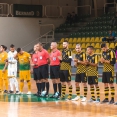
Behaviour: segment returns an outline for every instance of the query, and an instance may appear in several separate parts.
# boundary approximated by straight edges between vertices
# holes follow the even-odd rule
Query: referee
[[[38,67],[38,50],[37,45],[34,45],[34,52],[32,56],[32,62],[31,66],[33,67],[33,73],[34,79],[36,82],[37,90],[37,94],[34,95],[40,97],[41,93],[41,80],[39,76],[38,71],[39,67],[38,69],[39,65]]]
[[[49,95],[48,96],[49,90],[49,84],[48,77],[49,79],[48,70],[49,56],[49,54],[43,47],[42,43],[39,42],[37,45],[38,51],[37,55],[38,53],[38,67],[39,65],[38,70],[38,78],[41,79],[41,83],[42,81],[41,86],[41,90],[44,91],[45,89],[46,86],[46,95],[45,93],[44,97],[48,97]]]
[[[54,94],[50,97],[53,98],[55,97],[55,93],[57,92],[57,85],[58,87],[58,91],[59,93],[57,97],[55,98],[59,98],[60,95],[61,97],[61,88],[60,77],[59,72],[60,74],[60,59],[61,53],[57,48],[57,43],[56,42],[52,42],[50,48],[51,46],[51,51],[52,49],[50,56],[50,77],[52,80],[53,84]]]
[[[100,62],[104,65],[103,68],[103,74],[102,81],[104,84],[105,91],[104,89],[105,93],[105,99],[101,102],[103,103],[107,103],[108,101],[110,105],[111,104],[112,104],[114,103],[115,89],[113,82],[114,84],[114,65],[116,61],[115,54],[115,52],[113,50],[109,49],[107,45],[105,44],[107,43],[103,43],[101,46],[102,52],[102,56],[100,60]],[[109,98],[109,89],[110,89],[111,95],[111,100],[109,101],[108,96]],[[110,88],[109,87],[110,85]]]
[[[72,98],[72,92],[71,77],[71,61],[72,59],[71,52],[68,47],[69,43],[68,45],[68,41],[65,40],[63,43],[62,58],[61,59],[60,74],[60,79],[62,87],[62,93],[60,99],[64,99],[65,98],[66,86],[66,82],[69,88],[69,94],[67,98],[67,100],[71,100]]]

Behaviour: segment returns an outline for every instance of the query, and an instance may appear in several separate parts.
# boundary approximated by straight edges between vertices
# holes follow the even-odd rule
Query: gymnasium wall
[[[42,23],[43,24],[54,24],[56,28],[57,27],[62,23],[65,21],[63,19],[59,19],[43,18],[37,19],[39,18],[21,18],[5,17],[0,17],[0,44],[6,44],[4,45],[8,46],[13,43],[14,45],[15,43],[16,47],[22,47],[39,37],[40,33],[39,35],[40,30],[39,25],[39,19]],[[52,27],[46,27],[41,29],[41,34],[48,32]],[[28,50],[32,49],[32,47],[28,46]]]

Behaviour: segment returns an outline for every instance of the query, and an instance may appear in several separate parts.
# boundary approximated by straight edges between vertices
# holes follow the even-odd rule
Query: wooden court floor
[[[64,101],[66,100],[60,101],[55,99],[45,98],[38,98],[33,95],[29,95],[27,96],[26,94],[22,95],[13,95],[15,94],[10,95],[6,95],[0,94],[0,117],[117,117],[117,106],[113,105],[96,103],[92,103],[77,101]],[[100,83],[99,84],[101,91],[101,100],[105,99],[104,98],[104,91],[103,85],[104,84]],[[32,92],[34,93],[36,92],[36,88],[35,83],[32,79]],[[73,95],[75,95],[75,88],[74,81],[72,81],[73,87]],[[50,80],[50,91],[51,95],[53,91],[52,88],[52,84]],[[115,83],[116,90],[115,101],[117,101],[117,86]],[[27,87],[25,82],[24,92],[27,92]],[[88,97],[86,98],[90,99],[90,91],[88,91]],[[81,91],[81,95],[83,95],[83,91]],[[67,92],[68,94],[68,91]]]

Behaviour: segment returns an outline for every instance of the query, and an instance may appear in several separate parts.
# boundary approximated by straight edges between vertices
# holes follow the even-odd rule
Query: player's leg
[[[80,99],[80,88],[79,84],[81,83],[81,79],[80,74],[76,74],[75,82],[76,90],[76,94],[77,96],[73,99],[71,100],[76,101]]]
[[[61,87],[61,97],[58,99],[65,99],[66,87],[65,77],[64,74],[64,70],[60,70],[60,75]]]
[[[109,92],[108,79],[107,80],[108,75],[107,72],[103,72],[102,79],[103,84],[104,82],[104,86],[105,98],[101,103],[105,103],[109,102]]]
[[[86,73],[81,73],[81,81],[84,88],[84,96],[81,101],[84,102],[87,100],[87,80]]]
[[[8,69],[8,75],[10,88],[9,94],[10,92],[11,94],[14,93],[13,84],[14,86],[14,81],[12,77],[12,73],[11,69]]]
[[[113,104],[114,102],[115,91],[114,82],[114,76],[111,71],[109,74],[108,72],[108,78],[107,76],[108,80],[108,82],[110,87],[111,97],[111,101],[110,99],[109,104]]]
[[[59,94],[57,98],[59,98],[61,95],[61,85],[60,78],[58,78],[57,77],[56,82],[58,86],[58,90]],[[59,76],[60,76],[60,75],[59,74]]]
[[[90,86],[91,97],[89,101],[90,102],[96,101],[95,100],[95,91],[93,81],[93,77],[92,76],[88,76],[88,83]]]
[[[4,91],[3,90],[3,83],[2,74],[2,70],[0,70],[0,92]]]
[[[4,82],[3,80],[5,87],[4,93],[8,93],[8,74],[7,76],[8,72],[6,69],[4,73],[3,72],[3,76]]]
[[[65,70],[64,72],[66,81],[69,88],[69,96],[68,94],[67,100],[71,100],[72,98],[72,89],[71,78],[71,74],[70,70]]]

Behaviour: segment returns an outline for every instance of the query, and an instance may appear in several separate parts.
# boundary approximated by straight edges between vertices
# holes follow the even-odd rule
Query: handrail
[[[105,12],[105,8],[107,4],[115,4],[116,6],[116,12],[117,10],[117,6],[116,2],[112,2],[114,3],[105,3],[104,6],[104,14]]]
[[[21,48],[24,48],[36,41],[46,35],[52,31],[54,30],[51,30],[49,31],[43,35],[32,41],[26,45]]]
[[[0,5],[2,5],[1,9],[2,7],[3,9],[3,5],[7,5],[7,14],[0,14],[0,15],[4,15],[8,17],[9,15],[9,4],[5,3],[0,3]],[[4,12],[4,11],[3,10],[3,12]]]
[[[12,8],[13,10],[13,4],[11,4],[10,7],[10,14],[13,18]]]

